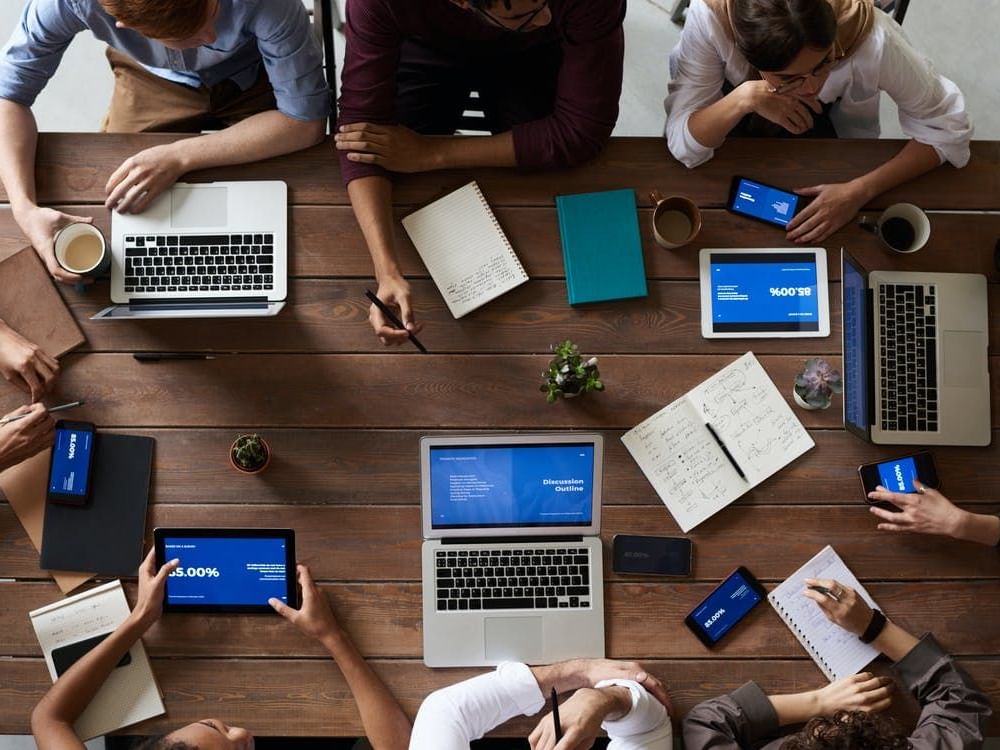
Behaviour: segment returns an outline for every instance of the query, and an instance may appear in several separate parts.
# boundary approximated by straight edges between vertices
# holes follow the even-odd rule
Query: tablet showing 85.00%
[[[212,578],[219,577],[220,575],[218,568],[212,567],[180,567],[169,574],[172,577],[190,577],[203,578],[207,577]]]

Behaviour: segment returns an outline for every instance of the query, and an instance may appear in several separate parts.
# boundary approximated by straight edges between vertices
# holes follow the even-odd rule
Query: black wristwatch
[[[888,621],[884,614],[879,609],[873,609],[871,619],[866,629],[858,638],[864,643],[869,644],[877,638],[882,632]]]

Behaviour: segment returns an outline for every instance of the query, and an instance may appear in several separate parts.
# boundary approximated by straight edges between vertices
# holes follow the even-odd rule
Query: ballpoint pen
[[[84,405],[85,401],[75,401],[56,406],[49,409],[46,411],[50,414]],[[20,420],[28,416],[27,414],[19,414],[0,420],[0,426],[8,424],[12,422]]]

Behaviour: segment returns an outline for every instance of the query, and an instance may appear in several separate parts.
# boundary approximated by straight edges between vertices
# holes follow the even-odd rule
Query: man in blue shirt
[[[115,89],[103,129],[116,132],[162,131],[193,132],[216,128],[216,132],[144,150],[129,158],[113,173],[106,186],[106,207],[121,212],[139,212],[186,172],[216,166],[251,162],[311,147],[324,138],[331,100],[322,69],[322,53],[300,0],[27,0],[19,25],[0,54],[0,175],[17,222],[56,279],[73,284],[80,278],[59,267],[54,258],[52,238],[57,229],[69,221],[90,220],[37,206],[34,173],[37,128],[29,107],[57,69],[63,53],[77,33],[87,30],[109,45],[108,55],[115,77]]]

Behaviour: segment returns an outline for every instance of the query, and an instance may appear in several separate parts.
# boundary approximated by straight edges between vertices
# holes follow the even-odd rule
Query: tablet
[[[294,532],[290,529],[186,528],[155,528],[154,533],[157,566],[176,558],[180,560],[180,566],[167,579],[164,601],[164,612],[203,612],[275,613],[267,600],[272,597],[297,607],[294,538]]]
[[[750,338],[827,337],[830,331],[826,252],[824,248],[738,249],[706,249],[700,251],[701,320],[703,338]]]

